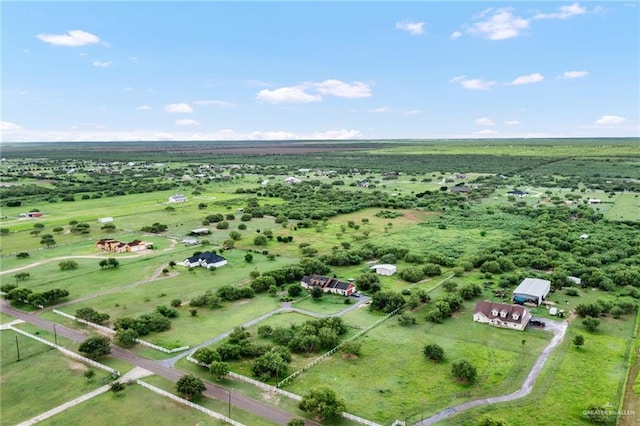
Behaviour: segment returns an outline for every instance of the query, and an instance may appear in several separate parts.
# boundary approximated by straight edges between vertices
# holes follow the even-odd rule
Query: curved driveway
[[[568,326],[568,323],[562,323],[544,318],[536,318],[532,318],[544,321],[546,325],[545,329],[554,332],[554,337],[538,357],[531,370],[524,381],[520,389],[512,393],[500,396],[479,399],[454,406],[441,411],[429,418],[415,424],[414,426],[424,426],[431,425],[464,411],[475,407],[497,403],[510,401],[522,398],[530,394],[536,379],[540,373],[545,363],[553,349],[560,344],[564,337]]]

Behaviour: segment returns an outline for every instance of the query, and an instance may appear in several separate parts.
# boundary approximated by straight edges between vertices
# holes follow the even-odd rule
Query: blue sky
[[[639,2],[478,2],[39,2],[1,2],[2,141],[305,139],[340,139],[640,136],[640,11]]]

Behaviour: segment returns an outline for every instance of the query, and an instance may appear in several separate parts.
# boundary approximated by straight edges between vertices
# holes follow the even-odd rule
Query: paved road
[[[232,405],[279,424],[285,424],[295,416],[285,411],[241,394],[235,393],[221,386],[205,381],[206,388],[204,395],[226,402],[231,398]],[[140,357],[131,352],[116,346],[112,346],[111,356],[128,362],[175,382],[182,377],[184,373],[155,361]],[[0,305],[0,311],[49,331],[53,331],[54,323],[12,307],[5,300],[1,300]],[[87,335],[78,331],[56,324],[56,333],[73,341],[79,343],[87,339]],[[306,425],[317,425],[317,423],[307,420]]]
[[[530,394],[536,379],[553,349],[563,340],[568,324],[555,321],[544,318],[539,318],[533,317],[532,319],[542,320],[546,323],[545,329],[554,333],[554,337],[551,341],[538,357],[531,370],[524,381],[520,389],[512,393],[500,396],[480,399],[468,402],[443,410],[431,417],[413,425],[416,426],[424,426],[431,425],[464,411],[475,407],[497,403],[510,401],[522,398]]]

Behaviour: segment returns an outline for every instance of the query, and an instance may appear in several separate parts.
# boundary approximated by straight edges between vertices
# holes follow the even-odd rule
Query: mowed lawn
[[[388,423],[397,418],[415,421],[428,414],[466,400],[509,392],[518,388],[536,357],[552,336],[538,331],[520,333],[472,323],[470,318],[451,319],[439,325],[427,324],[423,319],[425,312],[419,311],[413,314],[419,323],[409,327],[400,326],[396,317],[391,318],[375,328],[361,338],[362,354],[356,359],[347,359],[340,352],[298,377],[286,388],[296,393],[304,393],[308,388],[330,384],[347,403],[347,411],[378,422]],[[478,383],[470,386],[456,382],[450,372],[452,362],[461,359],[468,359],[478,368]],[[422,353],[425,344],[436,343],[445,348],[446,360],[440,364],[428,361]],[[352,315],[357,325],[363,325],[367,316],[361,309],[343,317],[348,324]],[[370,315],[368,323],[374,322],[378,315]],[[521,344],[522,339],[526,339],[525,348]]]
[[[605,218],[613,221],[617,220],[640,221],[640,198],[638,194],[626,193],[621,194],[616,194],[615,203],[605,212]]]
[[[468,424],[488,412],[492,417],[501,418],[509,423],[529,426],[559,424],[584,425],[590,424],[581,414],[592,403],[603,405],[608,403],[612,405],[612,410],[616,410],[622,388],[622,383],[625,372],[625,353],[628,343],[627,339],[600,334],[582,333],[585,337],[585,345],[578,350],[571,342],[577,331],[571,326],[562,344],[552,353],[536,383],[532,394],[523,399],[507,403],[472,409],[448,420],[438,423],[442,425],[453,425]]]
[[[0,351],[2,368],[0,400],[0,425],[14,425],[91,391],[102,385],[102,379],[106,377],[107,373],[96,369],[96,376],[91,382],[82,375],[88,367],[39,342],[21,335],[10,330],[3,330],[0,334]],[[21,360],[17,361],[16,335],[18,338]]]

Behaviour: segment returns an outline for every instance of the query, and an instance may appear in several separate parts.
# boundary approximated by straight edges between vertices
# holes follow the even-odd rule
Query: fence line
[[[160,395],[164,396],[173,400],[181,404],[186,405],[197,410],[202,412],[212,417],[223,421],[234,426],[244,426],[243,424],[221,414],[211,410],[187,400],[179,397],[168,392],[151,385],[138,379],[135,382],[143,387],[152,391]]]
[[[299,402],[302,400],[302,396],[289,392],[279,388],[256,380],[233,372],[229,372],[229,376],[253,385],[261,389],[277,393]],[[344,412],[340,415],[345,418],[367,426],[381,426],[381,425],[360,417],[354,415],[347,412]],[[197,364],[203,367],[209,368],[211,365],[198,361],[190,356],[186,356],[187,361]]]
[[[382,426],[382,425],[360,417],[354,415],[346,412],[344,412],[340,415],[344,418],[348,419],[367,426]]]
[[[320,356],[316,358],[309,363],[293,373],[278,383],[277,386],[279,388],[307,370],[313,367],[335,353],[337,351],[346,343],[355,340],[392,316],[403,308],[398,308],[361,330],[353,336],[345,340],[332,349]]]
[[[239,374],[234,372],[229,372],[228,375],[233,378],[240,380],[253,385],[264,390],[275,392],[300,402],[303,398],[299,395],[280,389],[276,387],[245,376]],[[190,356],[186,356],[187,361],[194,363],[206,368],[210,368],[210,365],[199,361]]]
[[[53,309],[52,312],[65,317],[79,322],[113,335],[116,331],[107,327],[91,322],[63,312],[55,309]],[[177,348],[169,349],[156,345],[144,340],[136,338],[135,341],[140,344],[169,354],[182,351],[189,349],[189,346],[184,346]]]
[[[117,370],[102,364],[78,354],[65,348],[60,346],[41,338],[19,329],[9,325],[8,328],[18,333],[33,339],[60,351],[66,355],[81,361],[95,367],[109,372],[117,376],[120,376],[120,372]]]

